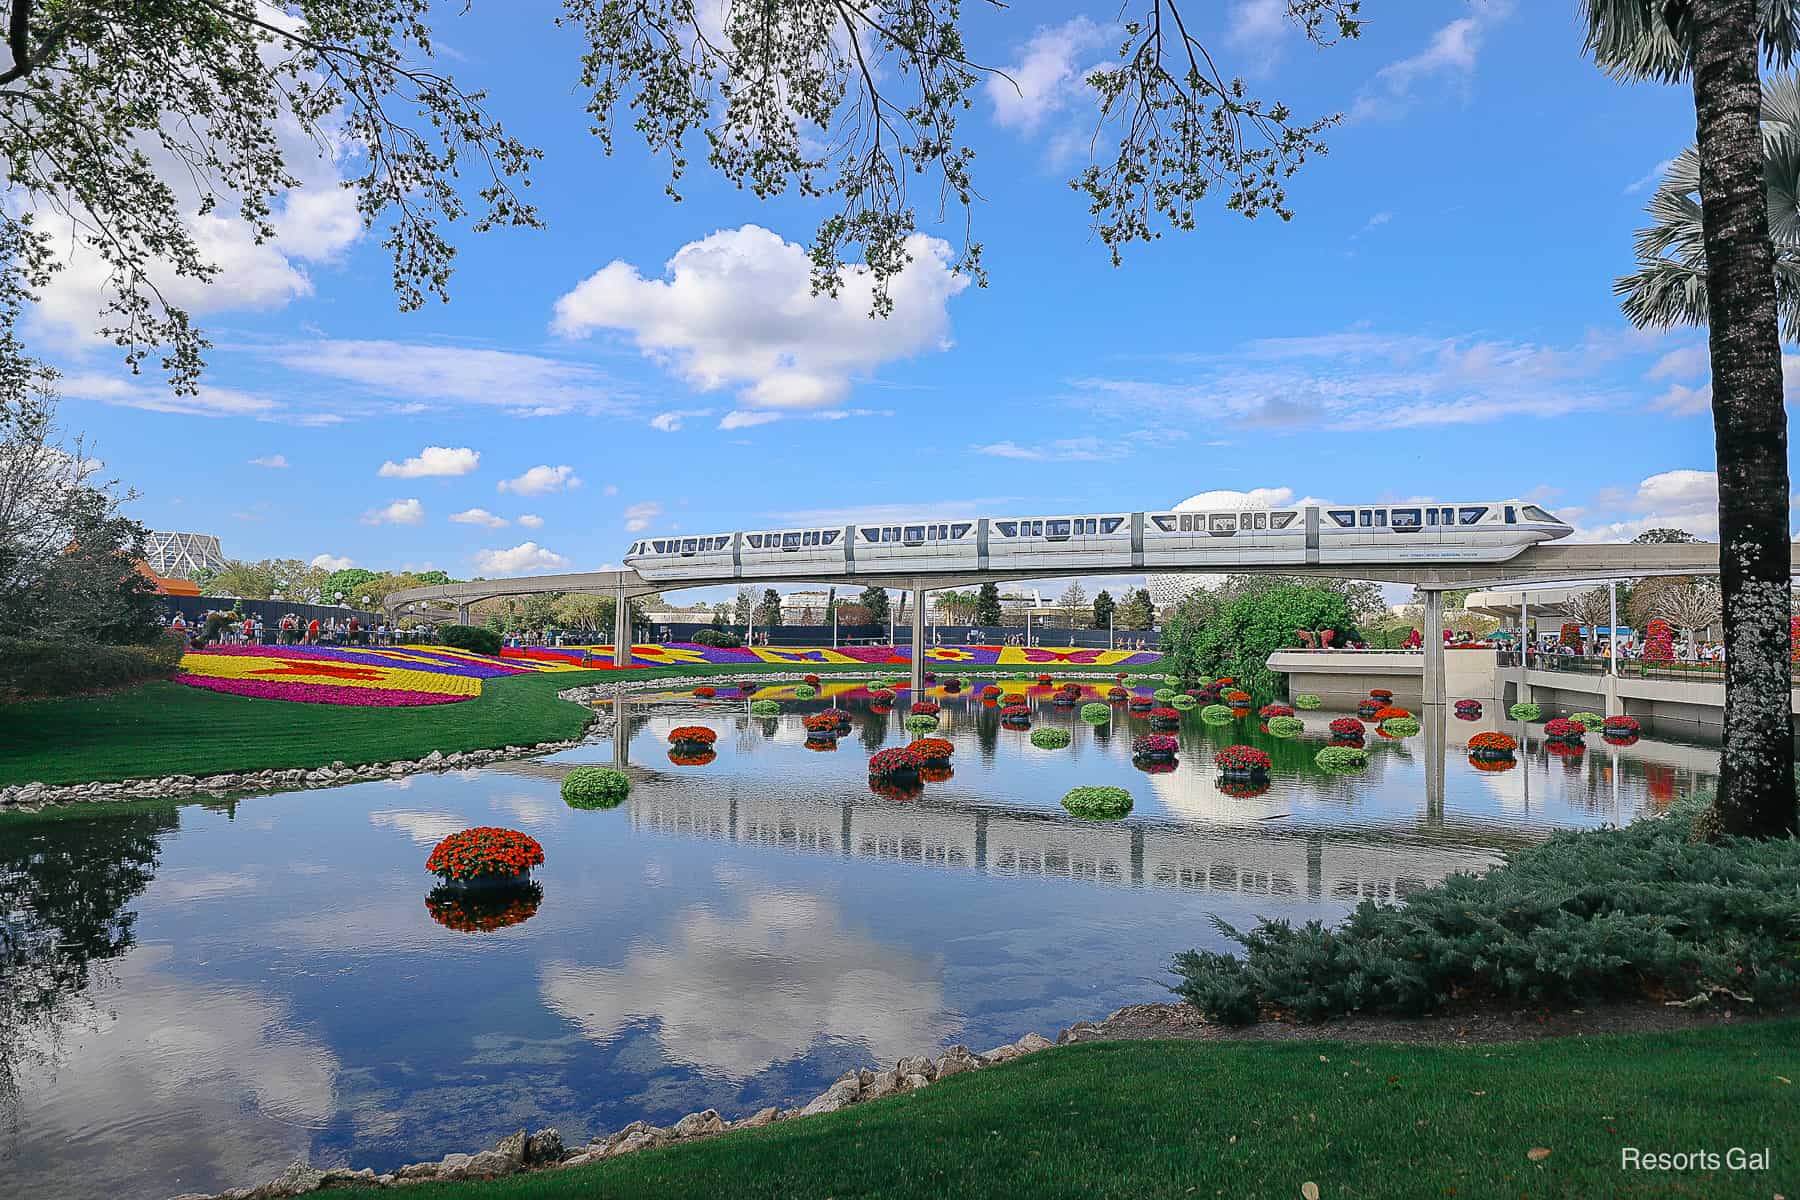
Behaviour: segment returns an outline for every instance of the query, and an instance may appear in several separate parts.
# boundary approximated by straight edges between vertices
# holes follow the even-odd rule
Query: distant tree
[[[979,602],[978,593],[948,589],[935,594],[935,606],[946,624],[964,624],[974,620],[974,614]]]
[[[1292,644],[1294,630],[1332,629],[1347,638],[1358,637],[1357,627],[1343,591],[1308,583],[1263,589],[1230,598],[1214,608],[1203,596],[1204,589],[1185,597],[1165,626],[1161,643],[1169,668],[1183,675],[1229,675],[1257,697],[1281,694],[1283,679],[1266,666],[1270,654]]]
[[[875,624],[867,608],[859,601],[838,601],[837,610],[839,627]]]
[[[764,628],[772,628],[782,625],[782,613],[780,596],[775,588],[767,588],[763,593],[761,601],[756,610],[757,624]]]
[[[1059,605],[1066,617],[1071,628],[1077,627],[1081,619],[1089,615],[1088,611],[1089,599],[1085,590],[1078,581],[1072,581],[1061,595]]]
[[[889,597],[885,589],[871,585],[864,588],[859,598],[860,603],[868,615],[868,623],[881,625],[889,622],[890,614]]]
[[[1147,588],[1139,588],[1129,594],[1123,604],[1119,606],[1115,619],[1117,627],[1131,631],[1145,631],[1151,629],[1155,622],[1155,610]]]
[[[1656,527],[1644,531],[1632,539],[1633,544],[1690,544],[1700,542],[1702,539],[1683,529],[1670,527]]]
[[[991,582],[984,582],[978,590],[974,618],[975,623],[982,626],[992,627],[1000,625],[1002,621],[1002,608],[997,585]]]
[[[1092,607],[1092,624],[1095,629],[1108,627],[1115,619],[1115,602],[1109,591],[1103,589],[1095,596]]]
[[[734,603],[736,621],[740,624],[747,624],[756,613],[757,601],[754,589],[748,586],[740,586],[737,590]]]
[[[377,578],[377,573],[361,568],[352,567],[334,571],[327,575],[321,584],[323,593],[327,597],[334,597],[341,593],[347,603],[355,604],[359,595],[358,588],[362,585]]]

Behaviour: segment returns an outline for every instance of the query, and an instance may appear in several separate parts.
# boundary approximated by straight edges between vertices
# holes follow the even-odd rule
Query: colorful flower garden
[[[910,665],[911,653],[909,645],[825,647],[709,647],[691,643],[633,644],[629,666],[636,667],[683,665],[751,665],[801,666],[827,664]],[[1071,648],[971,646],[926,648],[925,662],[966,667],[1003,666],[1130,666],[1151,664],[1161,658],[1157,652]],[[606,669],[612,666],[613,646],[606,644],[586,646],[507,648],[501,654],[508,661],[538,662]]]
[[[253,698],[331,705],[381,707],[412,707],[460,702],[478,696],[486,679],[549,671],[574,671],[576,666],[557,662],[504,660],[444,647],[344,648],[312,646],[218,646],[183,655],[175,682],[202,689]]]

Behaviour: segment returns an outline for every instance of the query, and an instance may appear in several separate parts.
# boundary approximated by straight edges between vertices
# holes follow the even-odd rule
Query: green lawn
[[[486,680],[480,697],[460,703],[406,708],[353,708],[246,698],[158,681],[103,695],[0,705],[0,786],[36,781],[54,785],[190,774],[198,776],[274,768],[313,768],[339,761],[352,765],[422,757],[435,749],[447,753],[573,738],[584,728],[591,710],[555,699],[557,691],[621,679],[641,681],[796,671],[788,665],[746,664],[643,668],[626,671],[551,672]],[[815,674],[865,676],[893,671],[860,663],[816,666]],[[1058,674],[1097,673],[1093,668]]]
[[[841,1112],[567,1170],[476,1184],[423,1185],[406,1191],[413,1200],[676,1200],[688,1197],[1011,1200],[1168,1197],[1295,1198],[1310,1180],[1324,1197],[1761,1197],[1800,1192],[1800,1128],[1792,1079],[1800,1078],[1800,1021],[1780,1021],[1666,1034],[1555,1040],[1482,1047],[1418,1048],[1330,1043],[1109,1043],[1058,1049]],[[1775,1165],[1768,1171],[1654,1173],[1619,1169],[1622,1146],[1659,1151],[1769,1147]],[[1527,1158],[1535,1147],[1551,1151],[1539,1161]]]

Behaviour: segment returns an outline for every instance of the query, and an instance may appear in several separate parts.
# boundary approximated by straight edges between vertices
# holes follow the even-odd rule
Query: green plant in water
[[[1184,693],[1180,693],[1173,696],[1168,702],[1175,709],[1184,711],[1196,708],[1198,704],[1197,699]]]
[[[1533,702],[1520,702],[1511,706],[1508,713],[1513,719],[1525,722],[1535,722],[1541,719],[1543,715],[1541,707]]]
[[[1133,805],[1131,794],[1123,788],[1101,786],[1075,787],[1062,798],[1062,806],[1073,815],[1092,820],[1116,820],[1131,813]]]
[[[749,711],[752,716],[765,718],[779,716],[781,711],[779,704],[772,700],[756,700],[751,703]]]
[[[1031,743],[1038,748],[1047,749],[1060,749],[1069,746],[1072,739],[1068,731],[1057,727],[1040,727],[1033,730],[1030,735]]]
[[[1337,746],[1326,746],[1315,755],[1315,763],[1323,770],[1330,773],[1341,773],[1361,770],[1366,767],[1368,760],[1368,752],[1361,747]]]
[[[1109,724],[1111,717],[1111,708],[1108,704],[1100,703],[1088,703],[1081,708],[1080,715],[1083,720],[1091,724],[1098,725]]]
[[[1568,719],[1584,726],[1586,730],[1591,732],[1601,729],[1605,720],[1598,714],[1590,712],[1578,712],[1571,715]]]
[[[907,731],[915,733],[926,733],[936,730],[939,724],[938,718],[928,714],[917,714],[907,716],[903,722],[903,726]]]
[[[1282,738],[1291,738],[1297,736],[1305,730],[1304,722],[1297,717],[1287,716],[1277,716],[1270,719],[1267,723],[1267,730],[1271,736]]]
[[[573,769],[564,778],[561,785],[561,795],[568,806],[581,809],[608,809],[616,807],[626,799],[631,787],[630,778],[614,768],[585,766]]]
[[[815,698],[818,694],[817,689],[808,684],[802,684],[795,687],[794,692],[794,697],[799,700],[810,700]]]
[[[1300,694],[1293,699],[1294,707],[1299,710],[1317,710],[1323,706],[1323,701],[1320,696],[1312,694]]]
[[[1220,704],[1206,706],[1200,710],[1200,716],[1203,722],[1212,725],[1220,725],[1227,724],[1236,719],[1233,710],[1228,706]]]
[[[1166,703],[1174,699],[1177,694],[1172,688],[1163,687],[1156,689],[1153,693],[1153,699]]]
[[[1392,737],[1405,737],[1417,735],[1421,730],[1421,724],[1417,719],[1410,717],[1394,717],[1381,722],[1379,727],[1380,731]]]

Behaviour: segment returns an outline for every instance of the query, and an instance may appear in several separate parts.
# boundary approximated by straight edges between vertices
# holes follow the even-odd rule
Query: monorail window
[[[828,546],[834,544],[841,531],[833,529],[823,532],[823,544]]]
[[[1046,532],[1048,536],[1066,538],[1071,535],[1071,522],[1067,519],[1056,519],[1046,522]]]
[[[1516,523],[1515,509],[1510,504],[1504,507],[1504,517],[1505,523]]]
[[[1100,526],[1100,532],[1104,534],[1110,534],[1116,532],[1124,523],[1124,518],[1112,517],[1101,519]]]
[[[902,542],[911,545],[921,544],[925,538],[925,530],[923,526],[910,526],[903,529]]]
[[[1254,527],[1258,530],[1266,530],[1268,527],[1268,514],[1264,513],[1256,513],[1254,516]]]
[[[1367,528],[1372,526],[1373,522],[1372,514],[1371,510],[1364,509],[1359,512],[1358,523],[1360,527]]]
[[[682,545],[682,553],[687,554],[692,554],[697,552],[698,546],[697,539],[693,538],[688,538],[683,540]]]
[[[1270,515],[1270,529],[1275,530],[1284,529],[1296,519],[1296,513],[1275,513]]]
[[[1327,513],[1337,525],[1344,528],[1353,528],[1356,522],[1354,510],[1331,510]]]
[[[967,534],[972,527],[972,523],[964,522],[952,524],[950,536],[953,540],[960,540]]]
[[[1045,529],[1044,528],[1045,524],[1043,520],[1035,520],[1031,522],[1031,536],[1038,537],[1044,536]]]
[[[1193,525],[1193,517],[1184,515],[1179,518],[1179,527],[1181,532],[1188,532],[1192,531]]]
[[[802,543],[802,535],[796,531],[792,533],[786,533],[782,535],[781,545],[784,550],[795,549],[799,548]]]
[[[1253,529],[1253,514],[1249,512],[1243,512],[1240,516],[1239,528],[1246,530]]]
[[[1235,514],[1213,514],[1210,518],[1209,529],[1210,533],[1228,533],[1235,532],[1237,525],[1237,518]]]
[[[1413,508],[1397,508],[1392,510],[1392,527],[1397,530],[1411,530],[1421,528],[1421,510]]]
[[[874,543],[879,541],[879,529],[865,527],[860,530],[862,538],[867,542]]]
[[[1379,528],[1384,528],[1387,524],[1387,510],[1381,509],[1376,509],[1373,513],[1375,526]]]
[[[1018,523],[1013,521],[996,521],[995,526],[1003,536],[1009,538],[1016,537],[1018,532]]]
[[[1480,506],[1473,507],[1463,507],[1457,510],[1460,524],[1465,525],[1478,524],[1487,511],[1486,507]]]
[[[1538,506],[1526,504],[1520,509],[1526,520],[1535,522],[1556,523],[1556,518]]]
[[[882,539],[883,543],[893,543],[899,540],[899,531],[897,527],[884,527],[882,531]]]
[[[1155,516],[1150,519],[1162,532],[1177,532],[1177,518],[1170,516]]]

